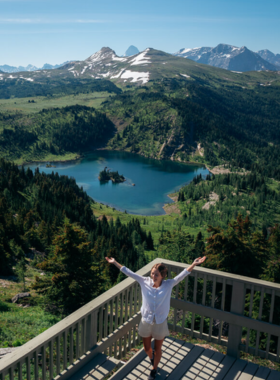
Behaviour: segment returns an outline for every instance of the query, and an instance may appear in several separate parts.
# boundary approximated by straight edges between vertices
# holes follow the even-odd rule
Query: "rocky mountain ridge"
[[[135,55],[126,57],[120,57],[116,55],[115,51],[108,47],[104,47],[97,52],[93,54],[83,61],[72,61],[57,69],[42,70],[38,70],[30,72],[10,73],[0,73],[0,83],[5,86],[14,85],[31,82],[34,84],[44,85],[52,83],[60,83],[64,82],[63,86],[70,84],[71,81],[75,80],[80,82],[85,80],[89,81],[106,79],[126,86],[137,85],[144,85],[151,81],[158,80],[164,80],[165,78],[191,81],[202,80],[211,83],[222,81],[229,81],[243,87],[254,83],[265,86],[270,85],[274,80],[278,80],[279,73],[271,71],[250,75],[250,79],[239,75],[240,70],[231,70],[227,72],[219,68],[197,62],[160,51],[152,48],[148,48],[141,52]]]
[[[244,46],[239,48],[231,45],[224,44],[220,44],[215,47],[204,47],[189,49],[181,49],[173,55],[193,60],[197,62],[232,71],[242,72],[251,71],[266,71],[264,70],[278,71],[280,68],[274,64],[264,59],[261,55],[250,50]],[[262,53],[264,57],[270,54]]]

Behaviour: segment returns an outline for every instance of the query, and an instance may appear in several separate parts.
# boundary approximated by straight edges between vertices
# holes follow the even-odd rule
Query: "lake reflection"
[[[62,163],[55,164],[57,168],[46,168],[45,164],[30,165],[31,170],[39,167],[41,172],[50,173],[53,171],[63,175],[75,178],[78,185],[83,187],[89,196],[98,202],[101,202],[122,211],[127,211],[128,213],[144,215],[161,215],[165,213],[162,207],[172,201],[167,195],[175,191],[192,180],[196,175],[200,174],[204,177],[210,172],[203,167],[192,165],[187,165],[169,161],[160,161],[152,159],[148,159],[138,155],[125,152],[107,151],[97,151],[78,161],[64,164]],[[110,182],[101,183],[98,179],[99,172],[104,169],[106,167],[112,171],[117,171],[126,178],[125,182],[117,184]]]

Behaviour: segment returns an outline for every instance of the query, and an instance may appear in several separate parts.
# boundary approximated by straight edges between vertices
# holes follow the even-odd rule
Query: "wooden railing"
[[[188,277],[174,288],[171,303],[171,309],[168,319],[169,329],[226,346],[228,354],[236,357],[243,351],[279,362],[280,346],[280,329],[277,312],[277,308],[280,303],[280,285],[218,271],[197,267]],[[99,353],[103,352],[120,360],[133,347],[139,344],[141,339],[136,331],[140,320],[141,291],[137,282],[128,278],[90,302],[49,329],[0,360],[0,380],[28,379],[40,379],[45,380],[57,377],[62,380],[67,379]],[[137,272],[141,275],[148,276],[154,263],[163,262],[168,266],[170,278],[180,272],[187,265],[163,259],[156,259]]]

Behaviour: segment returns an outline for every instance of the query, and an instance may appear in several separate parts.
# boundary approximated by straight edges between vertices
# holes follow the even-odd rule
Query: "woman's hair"
[[[164,279],[167,275],[168,270],[166,266],[164,264],[160,263],[156,264],[152,267],[151,272],[153,269],[157,269],[160,273],[163,278]]]

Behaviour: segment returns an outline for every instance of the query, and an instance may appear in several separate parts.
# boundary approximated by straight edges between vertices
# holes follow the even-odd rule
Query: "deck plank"
[[[166,379],[178,366],[184,358],[191,351],[194,346],[181,340],[174,340],[170,345],[167,350],[163,350],[161,360],[159,364],[159,373],[156,378],[158,380]]]
[[[108,357],[104,354],[99,354],[95,357],[88,363],[76,373],[72,376],[71,375],[70,380],[81,380],[85,379],[90,380],[100,380],[104,378],[106,376],[118,365],[116,360],[113,359]]]
[[[186,380],[190,378],[193,379],[209,379],[209,375],[207,367],[207,365],[214,354],[215,352],[211,350],[207,349],[206,350],[201,353],[201,354],[189,369],[184,375],[181,380]]]
[[[271,371],[267,379],[268,380],[280,380],[280,373],[279,371],[271,370]]]
[[[229,371],[230,369],[233,365],[236,360],[236,359],[230,356],[225,356],[225,354],[222,360],[217,367],[215,371],[215,373],[213,373],[209,380],[223,380],[226,375]]]
[[[243,360],[224,355],[219,352],[206,349],[181,340],[177,340],[168,336],[163,343],[161,360],[159,364],[159,372],[155,379],[158,380],[193,380],[280,380],[280,372],[273,371],[265,367],[260,367],[256,364],[247,362]],[[147,380],[152,367],[149,359],[146,355],[144,348],[135,355],[120,369],[109,379],[112,380]],[[89,377],[85,380],[98,379],[100,377]]]
[[[244,368],[242,373],[238,380],[252,380],[259,367],[257,364],[251,363],[247,363],[246,367]]]
[[[203,374],[204,378],[211,379],[213,380],[217,374],[218,373],[220,372],[219,366],[225,356],[222,354],[218,352],[214,352],[213,356],[212,356],[203,370]]]
[[[186,343],[186,345],[189,345],[190,351],[172,373],[169,378],[171,380],[177,380],[182,378],[193,364],[205,350],[202,347],[196,346],[193,347],[193,345]]]
[[[239,379],[240,376],[247,364],[247,362],[241,359],[237,359],[224,378],[224,380],[235,380]]]
[[[258,371],[257,372],[253,378],[253,380],[266,380],[268,377],[270,373],[271,372],[269,368],[265,367],[259,367]]]

